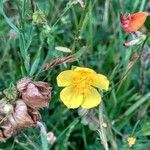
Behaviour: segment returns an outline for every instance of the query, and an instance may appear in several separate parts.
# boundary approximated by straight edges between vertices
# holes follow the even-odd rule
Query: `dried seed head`
[[[21,96],[24,102],[30,107],[36,109],[46,107],[48,107],[49,101],[51,97],[51,88],[47,83],[39,81],[38,82],[34,82],[31,80],[27,78],[24,79],[18,82],[17,87],[18,90],[21,94]]]

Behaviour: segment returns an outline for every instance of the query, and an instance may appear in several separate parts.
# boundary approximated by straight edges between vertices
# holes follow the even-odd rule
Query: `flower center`
[[[75,77],[74,76],[73,84],[78,92],[81,94],[82,94],[86,93],[89,89],[89,88],[92,84],[93,81],[92,80],[90,76],[89,77],[89,72],[88,74],[84,72],[80,73],[80,75]]]

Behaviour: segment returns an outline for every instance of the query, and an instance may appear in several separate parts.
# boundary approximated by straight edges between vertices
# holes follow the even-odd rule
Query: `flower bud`
[[[44,13],[41,11],[35,11],[33,14],[32,19],[32,23],[34,24],[38,24],[36,25],[40,24],[44,24],[48,21],[46,21],[46,17]]]
[[[11,104],[7,104],[4,106],[4,110],[5,114],[7,114],[11,112],[12,110],[13,112],[13,106]]]
[[[46,24],[47,25],[43,25],[42,33],[47,36],[48,35],[49,35],[51,30],[52,30],[50,26]]]
[[[136,13],[127,15],[121,15],[120,18],[121,23],[122,27],[125,31],[126,32],[130,33],[135,32],[141,28],[144,24],[144,23],[146,19],[148,15],[149,17],[149,13],[147,12],[140,12]]]
[[[3,92],[7,99],[8,98],[10,100],[16,100],[18,95],[16,87],[15,88],[14,84],[10,84],[10,85],[7,89],[6,88]]]
[[[55,143],[56,139],[56,138],[53,132],[49,132],[46,134],[48,143],[53,144]]]
[[[132,147],[136,142],[136,138],[134,137],[128,137],[127,140],[129,147]]]

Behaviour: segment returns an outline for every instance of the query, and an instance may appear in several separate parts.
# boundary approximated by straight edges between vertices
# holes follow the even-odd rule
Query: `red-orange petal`
[[[120,16],[121,24],[123,28],[126,32],[130,32],[128,33],[134,32],[141,28],[143,26],[146,19],[148,15],[150,15],[148,12],[137,12],[139,13],[130,14],[127,16],[122,15]]]

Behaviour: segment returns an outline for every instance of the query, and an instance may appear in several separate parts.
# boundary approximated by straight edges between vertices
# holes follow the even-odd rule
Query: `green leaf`
[[[150,30],[150,16],[148,16],[145,22],[145,25],[149,32]]]
[[[35,73],[38,68],[38,67],[40,60],[41,50],[38,51],[40,52],[38,52],[36,57],[33,63],[31,68],[29,76],[30,75],[31,76]]]
[[[20,33],[19,29],[11,22],[10,18],[7,17],[3,9],[3,3],[1,1],[0,6],[0,12],[3,16],[8,24],[16,33]]]
[[[87,47],[83,46],[79,51],[75,53],[75,57],[76,59],[80,58],[83,53],[87,50]]]
[[[149,136],[150,134],[150,122],[147,122],[147,124],[146,122],[141,130],[141,135],[145,136]]]

